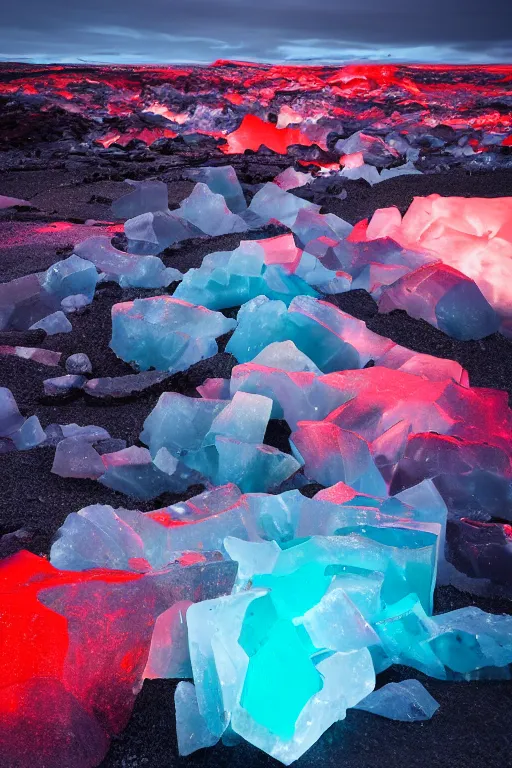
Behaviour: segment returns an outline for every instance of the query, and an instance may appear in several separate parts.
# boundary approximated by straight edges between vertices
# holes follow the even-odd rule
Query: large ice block
[[[113,305],[112,310],[112,337],[110,346],[118,356],[142,370],[153,368],[162,371],[175,372],[185,370],[194,363],[215,354],[218,350],[215,338],[233,329],[236,325],[236,321],[229,319],[218,313],[169,296],[160,296]]]

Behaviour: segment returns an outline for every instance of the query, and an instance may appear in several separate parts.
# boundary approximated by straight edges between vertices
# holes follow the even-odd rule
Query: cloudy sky
[[[170,63],[175,62],[210,62],[219,58],[268,61],[333,61],[360,60],[468,62],[512,62],[512,0],[331,0],[163,0],[8,0],[1,13],[0,60],[48,62]]]

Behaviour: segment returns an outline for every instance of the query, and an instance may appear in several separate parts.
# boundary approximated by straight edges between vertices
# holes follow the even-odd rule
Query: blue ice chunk
[[[59,442],[56,448],[52,469],[53,473],[65,478],[98,479],[105,471],[105,466],[101,458],[89,441],[79,436],[75,437],[69,437]]]
[[[223,196],[212,192],[206,184],[197,183],[189,197],[182,201],[178,212],[179,216],[192,224],[205,234],[212,236],[247,231],[247,225],[240,216],[230,211]]]
[[[432,717],[439,707],[438,703],[418,680],[410,679],[395,683],[389,683],[371,693],[353,708],[361,710],[390,719],[407,722],[411,722],[428,720]]]
[[[143,213],[160,211],[164,212],[168,210],[168,191],[167,186],[164,182],[156,180],[152,181],[131,181],[125,180],[133,187],[132,191],[113,202],[112,207],[112,212],[116,218],[128,219]]]
[[[110,438],[108,431],[101,427],[94,425],[81,426],[74,423],[69,424],[59,425],[64,438],[73,437],[79,437],[91,443],[102,440],[106,440]]]
[[[279,299],[288,303],[298,294],[317,295],[299,276],[288,274],[277,265],[266,266],[265,261],[265,251],[261,244],[256,241],[242,241],[237,249],[231,252],[219,252],[210,254],[204,259],[200,268],[188,270],[174,294],[175,297],[213,309],[222,309],[243,304],[259,295],[265,295],[273,299]]]
[[[243,191],[233,166],[220,166],[218,167],[204,167],[190,170],[185,173],[185,177],[195,181],[205,183],[212,192],[223,196],[230,211],[234,213],[242,213],[247,207]]]
[[[41,425],[37,416],[33,415],[27,419],[17,431],[10,434],[10,438],[13,442],[18,450],[27,450],[42,444],[46,439],[46,434]]]
[[[160,296],[113,305],[112,310],[112,337],[110,346],[117,356],[142,370],[154,369],[173,372],[185,370],[192,364],[215,354],[218,350],[215,338],[228,332],[236,326],[236,321],[229,319],[218,313],[169,296]]]
[[[73,254],[66,259],[53,264],[46,272],[43,281],[43,288],[50,294],[61,300],[69,296],[78,294],[85,295],[90,303],[93,299],[98,277],[98,272],[92,263]]]
[[[271,342],[290,340],[325,373],[363,367],[372,359],[376,362],[387,352],[395,346],[393,342],[368,330],[364,322],[338,309],[331,304],[308,296],[297,296],[291,302],[288,309],[282,301],[270,301],[267,297],[260,296],[241,307],[237,317],[238,325],[226,348],[241,362],[249,362]]]
[[[0,387],[0,437],[7,437],[20,428],[26,420],[19,411],[16,401],[10,390],[5,387]]]
[[[186,756],[199,749],[215,745],[219,740],[219,736],[209,730],[207,722],[200,712],[195,691],[195,686],[191,683],[183,681],[177,685],[175,693],[176,727],[179,755]]]
[[[174,212],[167,211],[165,212],[143,213],[125,222],[124,229],[128,242],[127,250],[132,254],[147,255],[157,255],[170,246],[182,241],[202,234],[201,230],[181,218]]]
[[[59,310],[47,316],[30,326],[30,330],[43,329],[49,335],[53,335],[61,333],[67,333],[73,330],[71,324],[63,312]]]
[[[268,223],[272,218],[285,226],[292,227],[300,210],[305,209],[315,212],[320,212],[320,206],[311,203],[283,190],[272,182],[268,182],[255,194],[250,204],[248,211],[256,215],[264,223]]]
[[[267,397],[237,392],[232,401],[224,401],[190,398],[172,392],[163,394],[145,422],[140,438],[149,448],[152,456],[156,457],[163,448],[191,469],[210,479],[216,485],[235,483],[243,491],[266,491],[277,487],[299,469],[300,463],[291,456],[262,443],[270,415],[272,403]]]

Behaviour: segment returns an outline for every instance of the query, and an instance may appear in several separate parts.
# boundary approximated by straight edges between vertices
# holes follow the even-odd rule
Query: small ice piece
[[[92,446],[90,442],[80,437],[69,437],[58,443],[56,449],[52,469],[53,473],[65,478],[97,479],[106,471],[102,459]]]
[[[309,183],[314,179],[311,173],[305,173],[297,171],[291,166],[287,168],[274,178],[273,183],[275,184],[283,190],[286,191],[303,186]]]
[[[142,370],[152,368],[173,373],[185,370],[194,363],[214,355],[218,350],[215,339],[236,327],[236,321],[226,318],[220,313],[168,296],[159,296],[113,305],[112,310],[112,337],[110,346],[117,356]]]
[[[219,736],[214,734],[209,730],[206,719],[200,714],[195,690],[195,686],[191,683],[182,681],[178,685],[175,692],[176,728],[179,754],[183,756],[189,755],[199,749],[215,745],[219,740]]]
[[[317,375],[321,375],[320,369],[315,365],[311,359],[297,348],[293,341],[273,342],[266,347],[253,359],[252,364],[289,371],[298,372],[312,372]]]
[[[27,450],[42,444],[46,439],[46,435],[40,424],[38,417],[34,415],[27,419],[17,431],[10,434],[10,438],[18,450]]]
[[[393,147],[389,145],[380,137],[366,134],[362,131],[357,131],[348,138],[338,140],[335,146],[335,150],[346,155],[361,153],[364,161],[371,166],[376,166],[383,168],[393,164],[400,156],[399,152]]]
[[[383,168],[380,173],[380,181],[384,181],[384,180],[398,176],[405,175],[418,174],[422,175],[422,172],[420,170],[416,169],[412,160],[410,160],[402,165],[390,168]]]
[[[55,263],[46,272],[43,281],[43,287],[48,293],[62,301],[66,297],[78,294],[86,295],[90,303],[93,299],[98,278],[98,272],[92,263],[73,254],[66,259]]]
[[[432,717],[439,707],[438,703],[417,679],[408,679],[398,683],[389,683],[371,693],[354,707],[354,709],[361,710],[390,719],[407,722],[412,722],[428,720]]]
[[[26,360],[31,360],[38,363],[52,367],[58,366],[62,353],[50,350],[18,346],[0,346],[0,355],[13,355]]]
[[[89,298],[85,295],[80,293],[64,297],[61,302],[61,306],[63,311],[68,314],[78,312],[90,304]]]
[[[30,326],[30,330],[43,329],[49,335],[53,335],[61,333],[67,333],[73,331],[72,326],[63,311],[59,310],[47,316]]]
[[[7,437],[21,428],[25,420],[19,410],[15,399],[10,390],[5,387],[0,387],[0,437]]]
[[[255,194],[250,204],[248,211],[257,215],[265,224],[271,220],[275,220],[288,227],[292,227],[301,209],[308,209],[315,212],[320,212],[320,206],[311,203],[283,190],[278,186],[272,182],[268,182]]]
[[[223,196],[228,207],[232,213],[238,214],[245,210],[247,206],[241,185],[232,166],[220,166],[218,167],[204,167],[196,169],[192,169],[185,172],[184,176],[195,181],[205,183],[212,192]]]
[[[127,249],[130,254],[140,254],[156,255],[178,242],[201,235],[201,230],[181,218],[174,212],[166,212],[144,213],[125,222],[124,229],[128,242]]]
[[[128,219],[143,213],[160,211],[164,212],[168,210],[168,190],[167,186],[164,182],[156,180],[144,181],[131,181],[125,180],[134,188],[130,192],[114,201],[112,205],[112,212],[116,218]]]
[[[150,650],[144,674],[144,678],[153,679],[191,678],[192,674],[188,644],[188,636],[186,620],[186,612],[192,603],[188,601],[180,601],[162,613],[158,618],[153,632]],[[193,562],[204,562],[206,556],[195,553],[185,553],[179,557],[178,562],[184,565],[188,554]]]
[[[81,375],[68,374],[58,377],[50,378],[43,381],[44,391],[45,395],[52,396],[67,395],[73,390],[82,388],[86,381],[85,377]]]
[[[179,216],[200,229],[203,233],[213,236],[247,231],[248,227],[244,220],[230,211],[223,196],[215,193],[204,183],[197,183],[189,197],[182,201],[179,210]]]
[[[377,168],[371,165],[364,164],[355,168],[344,167],[340,173],[342,177],[352,180],[359,180],[361,179],[365,181],[371,186],[381,181],[381,179]]]
[[[169,373],[157,371],[150,371],[136,374],[129,374],[125,376],[90,379],[84,386],[84,391],[89,395],[96,397],[110,397],[117,398],[128,397],[132,395],[143,391],[166,380],[170,375]]]
[[[74,353],[68,357],[65,363],[66,371],[70,374],[83,374],[92,372],[92,365],[88,356],[84,353]]]

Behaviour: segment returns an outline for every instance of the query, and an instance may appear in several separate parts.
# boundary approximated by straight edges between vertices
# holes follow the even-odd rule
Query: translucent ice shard
[[[229,209],[232,213],[238,214],[245,210],[247,206],[243,192],[235,171],[233,167],[229,166],[211,167],[206,167],[190,170],[186,172],[186,177],[198,182],[205,183],[212,192],[223,196]]]
[[[62,477],[98,479],[105,471],[105,467],[101,458],[89,441],[77,436],[78,437],[70,437],[60,441],[57,445],[52,468],[52,472]]]
[[[394,309],[403,309],[414,318],[422,318],[454,338],[463,340],[480,339],[497,331],[500,324],[499,318],[474,282],[452,268],[444,265],[435,264],[425,266],[400,278],[382,292],[379,302],[379,311],[388,312]]]
[[[313,178],[311,174],[297,171],[291,166],[290,166],[274,178],[274,183],[283,190],[286,191],[308,184]]]
[[[346,139],[339,139],[334,148],[339,152],[348,155],[356,153],[361,153],[365,163],[382,168],[392,165],[400,156],[397,150],[390,146],[381,137],[368,135],[361,131],[358,131]]]
[[[356,433],[341,429],[334,424],[323,422],[299,422],[296,431],[292,433],[291,442],[296,456],[304,462],[304,472],[309,478],[326,486],[332,485],[340,481],[352,486],[355,490],[377,496],[387,495],[386,485],[372,457],[368,443]]]
[[[115,217],[119,218],[128,219],[143,213],[150,212],[160,211],[164,212],[168,210],[168,191],[167,186],[164,182],[158,181],[144,181],[142,182],[132,181],[127,182],[135,188],[127,194],[117,199],[112,205],[112,210]]]
[[[72,326],[71,324],[63,312],[59,310],[49,315],[30,326],[30,330],[42,328],[48,335],[54,335],[60,333],[67,333],[72,331]]]
[[[23,424],[25,420],[19,410],[15,399],[10,390],[4,387],[0,387],[0,437],[7,437],[20,428]]]
[[[181,204],[179,210],[179,216],[194,225],[202,232],[211,236],[246,231],[248,226],[239,215],[231,212],[223,196],[212,191],[207,184],[197,183],[190,195]]]
[[[100,270],[104,272],[111,278],[117,280],[122,287],[156,288],[168,286],[173,281],[181,279],[181,273],[177,270],[165,267],[164,263],[157,256],[149,255],[138,255],[125,253],[113,247],[108,237],[101,236],[88,238],[73,249],[80,257],[93,263]]]
[[[26,450],[37,446],[43,443],[46,439],[46,435],[40,424],[38,417],[34,415],[29,417],[18,430],[10,435],[10,438],[18,450]]]
[[[409,679],[398,683],[389,683],[374,691],[365,699],[357,704],[355,708],[390,719],[408,722],[427,720],[431,718],[440,706],[420,682],[414,679]]]
[[[271,220],[275,220],[284,225],[290,227],[294,224],[298,214],[301,209],[308,209],[315,212],[321,210],[319,206],[297,197],[292,194],[285,191],[272,182],[268,182],[256,193],[251,202],[248,210],[259,217],[262,223],[267,223]]]
[[[117,304],[112,307],[112,337],[110,346],[119,357],[143,370],[154,368],[161,371],[175,372],[185,370],[195,362],[213,355],[218,351],[215,338],[233,329],[237,322],[200,306],[195,306],[184,301],[166,296],[161,296]]]
[[[112,453],[102,454],[101,459],[104,466],[103,473],[97,479],[107,487],[138,499],[152,499],[169,490],[176,490],[171,476],[157,467],[153,462],[147,449],[134,446]]]
[[[377,363],[386,352],[395,346],[393,342],[368,330],[364,322],[341,311],[331,304],[305,296],[299,296],[292,300],[288,308],[281,301],[271,301],[261,296],[244,305],[237,314],[238,326],[226,348],[241,362],[249,362],[271,342],[290,340],[323,371],[328,372],[363,367],[371,358]]]
[[[140,254],[157,255],[170,246],[180,241],[202,234],[200,230],[181,218],[174,212],[158,212],[144,213],[134,217],[125,222],[124,229],[128,242],[128,251],[133,254],[138,254],[138,263],[143,267],[150,267],[156,273],[158,263],[140,255]],[[129,276],[123,275],[120,279],[120,283],[128,280]]]
[[[93,299],[98,277],[97,270],[93,264],[74,254],[65,259],[54,264],[46,271],[42,287],[50,294],[60,300],[72,295],[80,294],[86,296],[90,303]]]
[[[194,685],[183,681],[178,684],[175,694],[176,726],[179,755],[186,756],[201,748],[215,745],[219,740],[219,736],[211,733],[205,720],[199,710]]]

